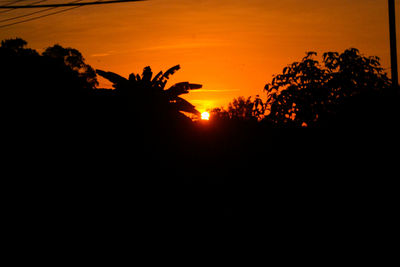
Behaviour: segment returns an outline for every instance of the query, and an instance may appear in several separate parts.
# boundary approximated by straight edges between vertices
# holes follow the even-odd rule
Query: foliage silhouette
[[[86,79],[86,84],[87,82],[88,89],[94,89],[98,84],[95,71],[91,66],[85,63],[82,54],[78,50],[71,48],[64,48],[57,44],[55,46],[49,47],[44,51],[42,55],[46,57],[54,58],[55,60],[59,60],[69,67],[74,71],[78,73],[79,77]]]
[[[233,120],[254,121],[258,121],[264,118],[265,106],[261,98],[257,95],[253,101],[251,96],[246,99],[242,96],[237,98],[234,98],[233,101],[228,104],[228,108],[224,109],[223,107],[219,108],[215,108],[211,110],[211,118],[214,120]]]
[[[178,83],[165,90],[165,86],[170,76],[180,69],[179,64],[167,70],[164,74],[161,70],[153,79],[153,74],[150,67],[145,67],[141,76],[138,74],[130,74],[128,79],[125,78],[117,74],[100,70],[95,70],[98,74],[112,82],[115,89],[115,94],[136,100],[134,104],[138,110],[143,111],[147,113],[151,113],[156,116],[162,116],[166,115],[174,117],[182,117],[181,112],[186,112],[199,116],[200,112],[196,110],[194,106],[184,99],[179,96],[183,94],[187,94],[190,90],[200,89],[202,85],[185,82]]]
[[[34,50],[25,48],[27,42],[17,37],[16,39],[4,40],[1,45],[0,50],[2,60],[1,65],[2,73],[5,80],[5,87],[10,92],[15,88],[14,92],[21,90],[25,93],[30,94],[35,94],[48,93],[49,95],[62,94],[74,94],[87,93],[89,89],[94,89],[97,84],[95,74],[90,66],[84,63],[84,58],[77,50],[69,48],[64,48],[58,45],[47,48],[45,52],[41,55]]]
[[[154,76],[150,67],[146,67],[141,75],[133,74],[126,78],[114,73],[100,70],[95,71],[113,83],[114,89],[97,89],[95,73],[77,50],[56,45],[49,48],[42,54],[26,47],[26,43],[23,39],[3,40],[0,49],[0,73],[2,80],[3,107],[6,119],[10,122],[5,129],[11,132],[10,136],[18,139],[18,146],[11,149],[34,160],[40,152],[45,152],[46,159],[36,166],[58,169],[51,174],[65,172],[70,178],[79,173],[86,177],[95,177],[87,184],[96,183],[105,175],[108,179],[130,175],[126,180],[148,180],[162,172],[162,181],[192,181],[198,183],[231,183],[255,180],[272,184],[287,176],[298,178],[311,173],[324,176],[342,177],[336,165],[354,160],[346,152],[349,147],[362,153],[371,148],[376,137],[370,130],[358,135],[350,135],[348,130],[341,136],[332,131],[282,130],[281,127],[300,126],[305,122],[311,127],[326,127],[357,126],[354,121],[364,124],[380,122],[378,126],[387,124],[396,125],[396,98],[386,97],[390,83],[379,64],[378,58],[362,57],[355,48],[344,53],[325,53],[322,65],[314,59],[315,53],[310,53],[300,62],[291,64],[267,86],[268,98],[266,103],[259,98],[237,98],[226,108],[215,109],[209,122],[190,121],[182,112],[198,115],[198,110],[180,96],[202,86],[186,82],[176,84],[166,89],[167,80],[180,68],[175,66]],[[315,166],[329,170],[322,174]],[[77,169],[82,166],[87,167],[87,173]],[[378,149],[386,139],[380,138]],[[362,164],[370,165],[367,158]],[[334,157],[339,154],[340,162]],[[67,156],[67,160],[60,159]]]
[[[283,69],[282,73],[275,76],[270,83],[265,86],[265,90],[267,93],[267,99],[266,103],[270,112],[267,118],[273,125],[289,127],[293,126],[296,127],[306,126],[313,127],[328,123],[324,120],[332,119],[336,114],[340,113],[346,103],[352,99],[374,94],[387,94],[390,85],[390,81],[380,64],[378,57],[366,57],[360,54],[357,49],[348,49],[341,54],[334,52],[324,53],[322,65],[313,57],[318,54],[314,52],[310,52],[299,62],[294,62]]]
[[[146,122],[147,126],[153,123],[162,123],[166,125],[170,122],[191,121],[180,112],[187,112],[198,116],[199,112],[187,101],[179,96],[186,94],[191,90],[201,88],[201,85],[184,82],[176,84],[165,90],[165,87],[169,77],[180,69],[179,65],[172,67],[164,73],[160,71],[154,78],[150,67],[146,67],[141,76],[132,74],[126,79],[114,73],[98,70],[98,73],[113,82],[115,90],[96,89],[98,83],[96,73],[92,67],[86,63],[82,55],[78,50],[57,45],[48,48],[41,54],[32,49],[26,48],[27,42],[19,38],[2,41],[0,49],[0,69],[3,81],[4,95],[8,97],[10,110],[15,110],[20,117],[34,117],[42,121],[60,122],[64,119],[81,121],[81,125],[86,124],[82,121],[90,116],[92,122],[96,122],[100,125],[101,121],[115,124],[119,121],[137,121],[139,116],[141,122]]]
[[[375,178],[370,184],[376,187],[378,178],[382,180],[393,173],[389,166],[396,166],[395,157],[390,161],[389,157],[395,153],[398,131],[385,131],[384,125],[397,126],[398,98],[391,96],[386,90],[390,84],[377,59],[363,57],[354,49],[342,53],[325,53],[322,66],[314,58],[316,54],[310,53],[300,62],[291,64],[267,86],[268,98],[266,104],[259,98],[236,98],[228,107],[214,110],[210,122],[193,122],[180,112],[198,114],[198,110],[180,96],[202,86],[185,82],[164,89],[169,77],[178,70],[179,65],[153,76],[150,67],[146,67],[141,75],[131,74],[128,79],[114,73],[97,70],[97,73],[113,82],[114,90],[96,89],[96,75],[77,50],[56,45],[49,48],[42,54],[26,47],[27,43],[23,39],[3,40],[0,49],[0,73],[2,81],[2,106],[6,123],[2,137],[7,148],[4,153],[7,158],[18,159],[11,166],[13,173],[21,169],[28,170],[31,183],[57,196],[62,188],[66,192],[62,197],[66,207],[74,200],[81,214],[87,214],[97,200],[106,195],[107,200],[99,205],[99,213],[103,212],[105,205],[120,215],[132,208],[132,183],[145,182],[212,184],[223,183],[227,187],[215,190],[216,197],[211,198],[203,192],[194,197],[189,189],[186,198],[181,198],[174,204],[164,203],[174,194],[163,188],[165,196],[161,201],[155,200],[156,207],[163,206],[169,215],[173,206],[177,215],[183,210],[202,208],[202,215],[213,211],[216,215],[227,205],[235,214],[238,209],[244,214],[262,213],[266,210],[280,210],[280,214],[299,208],[295,216],[304,215],[304,206],[316,205],[317,216],[327,208],[321,200],[328,190],[332,189],[331,202],[340,200],[347,206],[342,193],[338,199],[338,192],[344,188],[351,194],[360,191],[375,194],[374,190],[364,190],[363,186],[370,176]],[[380,131],[363,131],[356,135],[346,130],[342,135],[336,131],[281,130],[281,127],[300,126],[305,122],[311,127],[341,127],[372,123]],[[147,195],[137,197],[139,206],[153,214],[158,212],[148,204],[152,199]],[[51,208],[50,217],[54,210],[60,211],[60,205],[52,197],[43,199]],[[89,207],[72,193],[78,188],[90,203]],[[118,202],[114,205],[108,205],[111,198]],[[298,202],[308,196],[310,202]],[[188,200],[195,197],[196,206]],[[27,191],[40,195],[30,187]],[[308,192],[321,194],[315,198]],[[90,192],[97,192],[98,196],[92,197]],[[246,183],[258,186],[245,187]],[[366,171],[368,175],[363,175],[360,170]],[[47,176],[49,180],[39,181]]]
[[[15,39],[2,40],[1,45],[2,51],[2,55],[4,56],[6,52],[10,54],[14,54],[15,55],[19,54],[24,55],[38,55],[38,53],[34,50],[26,48],[27,42],[24,40],[19,38],[15,38]]]

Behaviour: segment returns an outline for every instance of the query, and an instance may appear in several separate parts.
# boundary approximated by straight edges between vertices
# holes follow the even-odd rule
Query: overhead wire
[[[0,23],[3,22],[14,20],[26,17],[31,16],[35,14],[42,13],[59,7],[50,7],[48,8],[37,11],[26,14],[21,15],[13,17],[0,20]],[[84,0],[77,0],[70,3],[75,3],[83,1]],[[37,2],[34,3],[37,3],[46,1],[48,0],[41,0]]]
[[[1,6],[3,6],[3,7],[12,5],[13,4],[24,1],[27,1],[25,0],[15,0],[8,2]]]
[[[30,13],[14,17],[1,20],[0,22],[5,22],[7,21],[19,19],[27,17],[53,9],[59,8],[63,6],[69,6],[69,8],[64,9],[38,16],[33,17],[6,24],[0,25],[0,28],[3,28],[23,23],[31,21],[36,20],[53,15],[54,15],[66,12],[86,5],[79,5],[79,1],[80,2],[84,0],[77,0],[64,4],[60,5],[62,6],[56,4],[52,5],[47,5],[51,7],[44,10],[40,10],[35,12]],[[103,4],[102,0],[100,0],[91,2],[89,3],[93,4]],[[40,0],[40,2],[44,1],[48,1],[46,0]],[[128,0],[129,3],[133,1]],[[121,1],[123,2],[127,2],[127,1]],[[33,5],[34,3],[30,4]],[[34,2],[37,3],[39,2]]]
[[[87,2],[79,3],[70,3],[54,4],[34,5],[28,5],[0,6],[0,9],[14,8],[18,9],[35,8],[55,7],[59,7],[76,6],[96,5],[101,4],[106,4],[123,3],[132,2],[147,1],[145,0],[107,0],[102,2],[96,1]]]
[[[0,28],[2,28],[18,24],[26,22],[35,20],[49,16],[61,13],[74,9],[82,7],[83,6],[74,6],[63,10],[61,10],[54,12],[39,16],[28,19],[27,19],[20,21],[12,23],[1,25],[0,24]]]
[[[1,6],[0,7],[6,7],[14,4],[17,3],[24,1],[27,1],[25,0],[16,0],[9,2]],[[0,14],[6,13],[11,11],[16,10],[11,8],[9,9],[8,9],[0,11]],[[46,0],[40,0],[42,1],[38,1],[41,2],[48,1]],[[37,3],[35,2],[36,3],[31,3],[33,4]]]

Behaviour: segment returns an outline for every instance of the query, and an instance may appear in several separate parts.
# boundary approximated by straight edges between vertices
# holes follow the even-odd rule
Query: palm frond
[[[169,69],[164,73],[163,78],[168,79],[170,75],[172,75],[177,71],[180,69],[180,65],[175,65],[177,66],[174,66]]]
[[[177,66],[172,67],[165,72],[160,79],[159,82],[161,89],[164,89],[168,79],[169,79],[169,76],[173,74],[178,70],[180,69],[180,65],[175,65]]]
[[[170,87],[169,89],[165,90],[165,95],[170,99],[174,98],[182,94],[186,94],[190,91],[188,90],[193,90],[202,88],[202,85],[198,84],[192,84],[188,82],[180,82],[182,83],[178,83]]]
[[[153,83],[159,82],[159,79],[163,73],[161,70],[153,79],[152,82]]]
[[[181,111],[191,113],[199,116],[200,114],[200,112],[190,103],[184,99],[179,97],[178,97],[171,102],[171,105],[177,109],[179,111]]]
[[[115,85],[123,83],[128,81],[127,79],[115,73],[111,72],[107,72],[97,69],[96,72],[98,74],[111,82]]]

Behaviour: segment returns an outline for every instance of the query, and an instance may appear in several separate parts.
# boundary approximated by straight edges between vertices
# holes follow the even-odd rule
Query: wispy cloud
[[[91,54],[90,57],[104,57],[112,55],[116,54],[115,53],[115,51],[106,51],[108,52],[101,53]]]
[[[154,46],[141,48],[140,48],[135,51],[150,51],[165,50],[186,49],[204,48],[207,47],[218,47],[227,45],[226,43],[220,42],[187,42],[189,43],[174,44],[170,44]]]
[[[108,56],[111,54],[109,53],[101,53],[97,54],[93,54],[89,56],[91,57],[103,57]]]
[[[197,90],[192,90],[190,91],[191,93],[206,92],[208,92],[223,93],[228,92],[237,92],[241,90],[237,89],[218,89],[220,90],[216,89],[199,89]]]

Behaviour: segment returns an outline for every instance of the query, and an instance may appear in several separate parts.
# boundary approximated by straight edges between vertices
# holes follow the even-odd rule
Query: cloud
[[[109,53],[101,53],[97,54],[93,54],[89,56],[91,57],[103,57],[108,56],[111,54]]]
[[[90,55],[90,57],[104,57],[109,56],[115,54],[115,51],[107,51],[109,52],[102,53],[98,53]]]
[[[218,89],[220,90],[216,89],[196,89],[198,90],[193,90],[189,91],[192,93],[201,92],[214,92],[218,93],[233,92],[237,92],[241,90],[237,89]]]
[[[154,46],[142,48],[137,49],[136,51],[149,51],[166,50],[185,49],[192,49],[196,48],[213,47],[224,46],[227,44],[220,42],[190,42],[188,43],[175,44]]]

